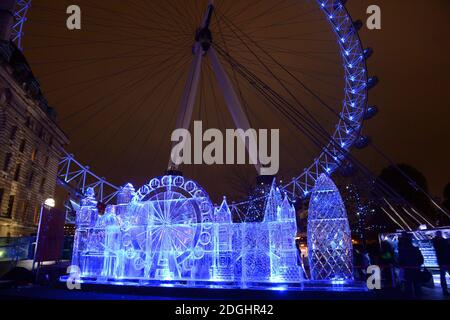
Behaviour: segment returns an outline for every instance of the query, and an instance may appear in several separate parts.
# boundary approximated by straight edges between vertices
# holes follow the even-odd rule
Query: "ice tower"
[[[215,211],[214,219],[215,223],[215,246],[214,250],[215,254],[214,269],[214,279],[222,281],[234,281],[233,247],[233,223],[230,209],[225,198],[222,203]]]
[[[311,196],[308,214],[308,239],[309,261],[312,280],[353,280],[352,246],[351,233],[344,204],[340,194],[336,186],[330,178],[324,174],[319,177]]]

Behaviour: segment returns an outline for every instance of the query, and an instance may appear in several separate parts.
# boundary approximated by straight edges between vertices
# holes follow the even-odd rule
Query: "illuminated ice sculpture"
[[[345,207],[340,194],[336,186],[330,178],[323,173],[317,181],[311,196],[308,214],[308,255],[312,280],[353,280],[353,261],[351,233]]]
[[[283,198],[277,187],[273,184],[267,199],[265,219],[263,223],[233,223],[230,210],[225,199],[219,207],[214,208],[206,192],[196,183],[181,176],[164,176],[152,180],[136,192],[131,184],[124,186],[118,196],[118,203],[107,207],[104,215],[99,215],[93,190],[89,189],[77,215],[77,226],[73,254],[73,265],[80,266],[81,278],[100,283],[111,283],[128,281],[153,282],[182,281],[194,285],[198,282],[218,282],[226,286],[244,286],[257,283],[262,285],[274,283],[297,283],[303,280],[303,273],[299,262],[297,249],[295,245],[296,223],[295,211],[287,197]]]

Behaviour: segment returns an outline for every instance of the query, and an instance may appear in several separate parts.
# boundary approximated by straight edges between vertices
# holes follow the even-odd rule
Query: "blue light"
[[[280,286],[272,288],[272,290],[277,291],[284,291],[288,290],[287,286]]]
[[[336,279],[338,280],[333,280],[330,282],[334,285],[341,285],[345,284],[346,281],[341,279]]]

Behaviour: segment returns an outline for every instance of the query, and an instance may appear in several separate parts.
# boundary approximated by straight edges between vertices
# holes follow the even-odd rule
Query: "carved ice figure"
[[[270,281],[271,271],[270,242],[269,227],[268,223],[241,223],[239,226],[242,239],[242,283],[245,284],[253,282],[265,282]]]
[[[72,260],[72,265],[78,266],[82,272],[82,275],[87,275],[90,269],[88,266],[90,258],[87,254],[88,252],[89,240],[92,233],[92,229],[95,225],[98,216],[97,201],[95,197],[95,192],[93,188],[89,188],[86,190],[85,197],[81,201],[81,206],[76,218],[76,224],[77,228],[75,233]]]
[[[234,281],[233,248],[233,223],[230,209],[225,197],[220,207],[215,209],[214,220],[215,223],[214,228],[215,241],[214,242],[214,251],[215,255],[214,262],[214,279],[221,281]]]
[[[301,269],[298,248],[296,247],[295,240],[297,233],[297,228],[296,213],[295,209],[289,200],[286,194],[279,210],[280,221],[277,225],[277,233],[274,234],[273,243],[274,241],[274,258],[272,264],[274,265],[272,276],[275,280],[289,282],[297,282],[303,280],[303,274]]]
[[[340,194],[336,186],[329,177],[324,174],[319,177],[311,196],[308,214],[308,239],[309,261],[312,280],[351,280],[353,277],[352,246],[351,233],[344,204]]]
[[[100,217],[97,222],[97,227],[104,231],[104,243],[102,244],[104,248],[104,259],[102,273],[102,277],[111,278],[115,278],[119,275],[118,271],[120,263],[120,256],[121,234],[119,223],[116,215],[114,206],[108,206],[104,215]]]
[[[280,191],[278,187],[276,186],[275,179],[274,179],[272,183],[266,203],[265,207],[264,222],[278,221],[279,219],[279,215],[280,207],[282,203],[282,196]]]

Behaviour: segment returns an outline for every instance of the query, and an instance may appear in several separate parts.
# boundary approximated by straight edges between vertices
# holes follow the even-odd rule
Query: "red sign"
[[[48,209],[44,207],[42,213],[39,233],[38,236],[36,254],[36,262],[51,261],[56,261],[60,259],[62,255],[64,240],[65,213],[62,211],[54,208]]]

